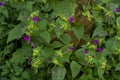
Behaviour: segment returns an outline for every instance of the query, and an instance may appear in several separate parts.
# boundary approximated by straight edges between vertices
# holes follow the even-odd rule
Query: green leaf
[[[73,78],[74,78],[78,75],[79,71],[80,73],[81,65],[74,61],[72,61],[70,65],[71,70]]]
[[[23,68],[19,66],[14,65],[16,66],[14,66],[15,75],[17,76],[21,74],[23,70]]]
[[[43,4],[46,4],[47,0],[41,0],[45,3]]]
[[[45,59],[49,58],[53,56],[54,52],[53,48],[49,47],[44,47],[44,48],[40,50],[40,54],[42,58],[43,57]]]
[[[119,46],[120,43],[113,37],[114,38],[111,38],[107,41],[105,45],[107,49],[111,51],[116,50]],[[111,45],[112,45],[112,46],[111,47]]]
[[[40,30],[46,30],[46,26],[47,24],[46,20],[42,20],[38,22],[37,26],[38,26]]]
[[[59,39],[65,44],[69,44],[71,40],[71,37],[67,34],[66,34],[62,35],[63,36]]]
[[[79,59],[80,63],[84,65],[85,64],[86,64],[85,58],[86,56],[84,53],[84,49],[80,48],[82,49],[78,49],[75,53],[76,57]]]
[[[100,67],[97,67],[98,76],[102,79],[103,77],[104,71],[105,70]]]
[[[93,33],[92,37],[97,37],[95,36],[104,37],[107,35],[107,32],[103,30],[103,27],[98,27],[100,26],[96,27],[96,28]]]
[[[2,10],[3,15],[7,18],[9,17],[8,10],[6,8],[3,12]]]
[[[63,44],[62,43],[58,41],[54,41],[52,44],[53,49],[54,48],[58,48],[63,46]]]
[[[20,80],[18,78],[14,76],[13,78],[12,76],[12,80]]]
[[[115,69],[116,71],[120,71],[120,63],[118,63]]]
[[[41,32],[40,35],[49,45],[51,39],[50,36],[50,35],[46,30],[45,32]]]
[[[87,76],[84,74],[81,76],[80,76],[78,80],[88,80]]]
[[[48,2],[52,7],[56,13],[56,14],[67,18],[71,16],[73,14],[74,14],[76,6],[77,6],[76,2],[73,0],[48,0]]]
[[[22,55],[25,54],[21,52],[19,48],[16,52],[14,52],[10,61],[13,63],[17,64],[21,64],[25,62],[25,57]]]
[[[80,26],[82,27],[73,27],[73,31],[78,40],[80,40],[84,33],[84,27]]]
[[[86,41],[90,41],[91,39],[90,40],[90,35],[84,34],[83,34],[82,38]]]
[[[7,43],[15,39],[16,39],[25,33],[26,30],[21,28],[24,28],[20,26],[23,26],[21,25],[17,25],[16,27],[11,30],[8,34],[8,36]]]
[[[55,67],[55,68],[52,73],[52,80],[64,80],[64,78],[66,74],[66,69],[63,67]]]
[[[27,4],[24,5],[24,8],[31,12],[32,12],[32,8],[34,3],[33,1],[28,1]]]
[[[63,34],[64,30],[62,28],[58,29],[56,27],[55,31],[57,38],[61,38],[59,37]]]
[[[116,23],[119,30],[120,28],[120,15],[118,18],[117,16]]]
[[[22,74],[22,78],[29,80],[30,80],[30,76],[28,72],[26,71],[25,70]]]

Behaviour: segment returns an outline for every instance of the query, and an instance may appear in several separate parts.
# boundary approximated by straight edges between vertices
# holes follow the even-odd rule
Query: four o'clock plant
[[[87,4],[77,5],[81,8],[76,11],[77,3],[80,1],[78,0],[76,2],[73,0],[43,0],[39,1],[35,0],[28,1],[22,0],[23,1],[13,0],[1,0],[0,3],[0,66],[0,79],[5,79],[9,78],[11,80],[28,80],[32,79],[37,80],[41,79],[42,80],[57,80],[55,79],[62,80],[90,80],[88,79],[95,80],[107,80],[111,79],[115,80],[119,79],[119,74],[120,68],[119,70],[120,42],[120,19],[119,15],[120,13],[120,9],[119,0],[89,0]],[[85,22],[88,23],[88,19],[92,23],[93,28],[90,35],[86,33],[86,27],[89,31],[89,24],[86,26],[81,25]],[[83,41],[81,40],[85,41],[83,45],[78,45]],[[81,18],[81,16],[85,16],[85,19]],[[76,16],[76,13],[81,14]],[[86,2],[86,0],[82,2]]]

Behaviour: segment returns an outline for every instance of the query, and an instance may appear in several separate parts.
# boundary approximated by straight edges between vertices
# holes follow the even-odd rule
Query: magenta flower
[[[69,20],[70,22],[74,22],[74,18],[72,17],[70,17]]]
[[[26,35],[24,37],[23,35],[23,39],[27,42],[30,43],[30,36]]]
[[[69,50],[73,50],[74,48],[71,46],[68,47]]]
[[[97,39],[96,40],[95,39],[93,43],[97,45],[99,42]]]
[[[86,48],[84,51],[84,54],[88,54],[88,50]]]
[[[0,2],[0,6],[3,6],[3,2]]]
[[[116,7],[116,12],[120,12],[120,8]]]
[[[97,51],[100,52],[102,52],[102,48],[100,47],[98,47]]]
[[[36,15],[34,18],[33,16],[33,21],[36,22],[40,21],[39,20],[39,19]]]

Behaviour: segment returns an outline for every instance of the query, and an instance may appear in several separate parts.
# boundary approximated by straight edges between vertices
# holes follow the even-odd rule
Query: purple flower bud
[[[28,61],[31,63],[32,61],[32,59],[30,57]]]
[[[75,49],[71,46],[70,45],[68,49],[70,50],[72,50]]]
[[[3,2],[0,2],[0,6],[3,6]]]
[[[31,44],[32,48],[35,48],[35,44],[33,42],[29,43]]]
[[[47,20],[45,21],[50,22],[50,19],[48,18],[45,19]]]
[[[38,22],[39,19],[36,15],[34,18],[33,16],[33,21],[36,22]]]
[[[29,18],[27,17],[29,16],[24,16],[25,19]]]
[[[102,48],[100,47],[98,47],[97,51],[100,52],[102,52]]]
[[[97,40],[98,39],[94,40],[94,42],[92,43],[97,44],[100,42]]]
[[[120,12],[120,8],[116,7],[116,12]]]
[[[24,37],[23,35],[23,39],[27,42],[30,43],[30,36],[26,35]]]
[[[88,50],[86,48],[84,51],[84,54],[88,54]]]
[[[70,17],[69,20],[70,22],[74,22],[74,18],[72,17]]]
[[[29,56],[28,56],[25,57],[31,64],[32,60]]]
[[[29,56],[24,57],[27,59],[29,59]]]

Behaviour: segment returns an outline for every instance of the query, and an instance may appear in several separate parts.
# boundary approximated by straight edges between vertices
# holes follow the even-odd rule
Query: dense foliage
[[[120,0],[85,0],[81,6],[82,12],[77,9],[78,7],[77,1],[82,3],[82,0],[77,0],[75,3],[75,0],[1,0],[0,3],[0,80],[119,80],[120,78],[120,20]],[[86,28],[85,23],[80,23],[78,19],[75,16],[75,10],[77,10],[78,14],[81,14],[86,17],[88,21],[92,23],[92,28],[89,30],[92,30],[90,34],[86,34]],[[83,39],[85,43],[81,45],[80,44]],[[73,41],[77,39],[77,47],[75,41]],[[70,36],[74,34],[74,37]],[[89,24],[88,27],[89,29]]]

